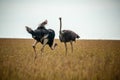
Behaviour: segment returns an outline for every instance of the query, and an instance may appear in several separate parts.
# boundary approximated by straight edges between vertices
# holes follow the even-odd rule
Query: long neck
[[[61,18],[60,20],[60,33],[61,35],[62,23]]]

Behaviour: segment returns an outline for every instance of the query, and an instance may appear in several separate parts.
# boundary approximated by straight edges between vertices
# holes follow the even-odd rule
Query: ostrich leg
[[[74,42],[70,41],[72,53],[73,53],[73,43]]]
[[[43,52],[44,50],[44,48],[48,41],[48,39],[44,39],[42,48],[41,49],[41,56]]]
[[[67,54],[67,44],[65,43],[64,42],[66,50],[66,56]]]
[[[33,47],[35,54],[35,60],[37,57],[36,48],[36,44],[39,42],[35,40],[35,41],[32,47]]]

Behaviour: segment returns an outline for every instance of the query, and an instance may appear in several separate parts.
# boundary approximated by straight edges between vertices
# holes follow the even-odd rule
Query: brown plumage
[[[67,53],[67,44],[65,43],[70,42],[72,50],[73,53],[73,41],[76,41],[76,38],[80,38],[80,36],[74,32],[70,30],[61,30],[62,28],[62,18],[60,16],[59,21],[60,19],[60,25],[59,38],[61,42],[64,42],[66,50],[66,55]]]

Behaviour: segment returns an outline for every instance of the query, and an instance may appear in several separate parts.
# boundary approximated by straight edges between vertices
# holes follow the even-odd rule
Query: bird
[[[70,42],[71,46],[72,54],[73,52],[73,41],[76,41],[76,38],[80,38],[80,36],[74,32],[70,30],[61,30],[62,28],[62,18],[60,17],[59,16],[60,24],[59,37],[59,38],[61,42],[64,42],[66,50],[66,55],[67,53],[67,42]]]
[[[35,58],[34,59],[38,58],[37,57],[36,48],[37,43],[39,43],[39,42],[43,45],[41,49],[41,55],[43,53],[44,49],[45,46],[48,45],[50,45],[48,46],[52,49],[50,50],[54,50],[57,45],[57,43],[54,44],[55,32],[53,29],[46,29],[45,26],[47,24],[47,20],[43,21],[37,28],[38,29],[33,30],[29,27],[28,26],[24,26],[26,27],[26,31],[31,34],[33,39],[35,40],[32,46],[34,50],[35,54]]]

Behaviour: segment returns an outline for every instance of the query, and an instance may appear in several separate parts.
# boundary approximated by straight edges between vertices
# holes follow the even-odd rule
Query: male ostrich
[[[60,19],[60,25],[59,38],[61,42],[64,42],[66,50],[66,55],[67,53],[67,44],[65,43],[70,42],[72,51],[73,53],[73,41],[77,40],[76,39],[76,38],[80,38],[80,36],[74,32],[70,30],[61,30],[62,26],[62,18],[60,16],[59,21]]]
[[[32,29],[26,26],[25,25],[27,32],[31,34],[33,39],[35,39],[35,41],[33,45],[33,47],[35,54],[35,60],[37,56],[35,47],[38,42],[39,42],[44,45],[42,47],[41,50],[41,55],[43,51],[46,44],[48,44],[51,49],[54,50],[57,45],[57,43],[56,43],[53,45],[55,34],[54,30],[50,29],[47,29],[43,26],[47,24],[47,20],[46,20],[40,24],[36,30],[32,30]]]

